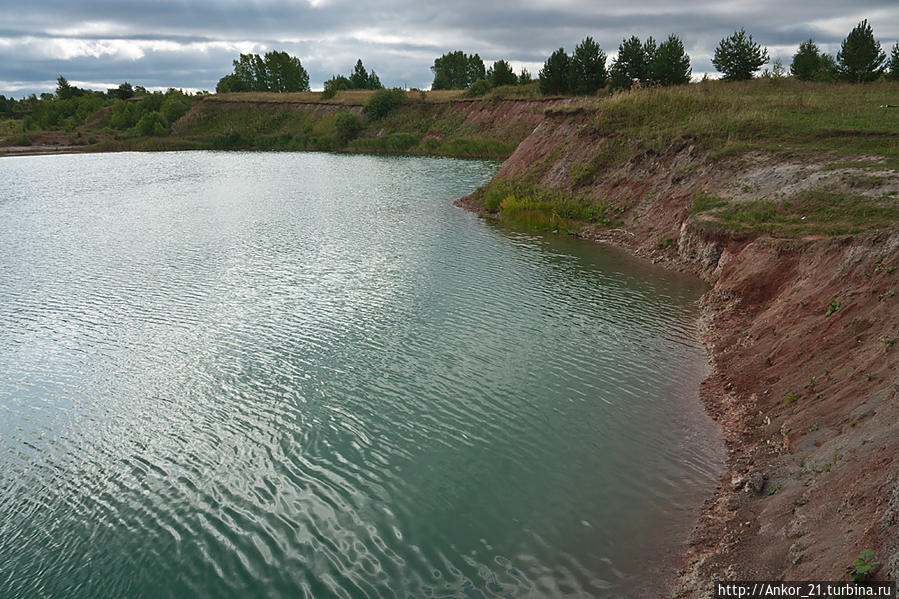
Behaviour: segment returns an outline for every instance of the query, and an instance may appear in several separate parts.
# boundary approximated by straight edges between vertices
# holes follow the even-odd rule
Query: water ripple
[[[705,363],[693,330],[699,282],[655,269],[614,251],[571,240],[502,230],[454,208],[449,201],[487,180],[495,163],[331,154],[199,153],[12,157],[0,161],[0,408],[0,597],[640,597],[637,581],[656,550],[676,547],[702,490],[713,487],[721,448],[695,397]]]

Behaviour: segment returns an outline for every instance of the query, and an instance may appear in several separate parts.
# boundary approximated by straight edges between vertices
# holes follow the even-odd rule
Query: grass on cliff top
[[[593,107],[592,129],[597,134],[636,140],[632,152],[653,148],[661,150],[682,139],[693,138],[705,149],[722,156],[757,149],[770,151],[831,152],[842,156],[875,155],[883,157],[890,165],[899,166],[899,109],[880,107],[887,104],[899,105],[899,83],[881,82],[863,85],[800,82],[789,79],[758,79],[747,82],[714,81],[670,88],[649,88],[613,95]]]

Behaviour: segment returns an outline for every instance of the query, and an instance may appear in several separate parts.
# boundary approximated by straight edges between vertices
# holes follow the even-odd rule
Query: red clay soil
[[[585,187],[574,187],[569,175],[575,162],[589,163],[607,141],[585,133],[585,119],[576,112],[546,118],[505,163],[496,178],[525,177],[544,186],[572,191],[625,206],[623,226],[615,229],[586,229],[583,236],[625,247],[653,261],[701,275],[714,286],[703,298],[702,336],[708,350],[710,369],[700,396],[710,416],[720,424],[728,452],[727,468],[713,497],[707,499],[685,547],[672,596],[709,598],[715,580],[847,580],[846,567],[864,550],[873,549],[881,566],[875,579],[899,577],[899,339],[899,249],[899,231],[849,237],[794,239],[708,233],[690,214],[690,200],[698,189],[716,190],[734,196],[758,197],[770,190],[824,185],[841,190],[845,173],[806,161],[793,163],[759,155],[717,163],[698,151],[689,139],[661,154],[648,153],[612,170]],[[884,168],[879,186],[893,187],[899,182],[899,174]],[[469,197],[459,203],[472,209]]]

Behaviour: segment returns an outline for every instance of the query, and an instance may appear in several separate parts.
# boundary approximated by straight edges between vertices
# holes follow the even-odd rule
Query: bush
[[[473,83],[470,88],[463,94],[467,97],[479,97],[484,95],[489,92],[492,86],[488,80],[482,79]]]
[[[405,91],[399,88],[393,88],[389,89],[382,89],[375,91],[366,103],[363,109],[363,113],[371,119],[376,120],[383,118],[388,115],[391,111],[405,99]]]
[[[163,116],[157,111],[145,113],[140,119],[136,126],[137,133],[144,136],[148,136],[152,135],[159,136],[167,134],[168,130],[168,124]]]
[[[343,111],[337,114],[335,122],[335,127],[337,132],[338,140],[343,144],[357,137],[363,126],[362,119],[357,115],[348,111]]]
[[[174,123],[182,116],[187,113],[190,108],[190,102],[184,94],[176,90],[170,90],[161,104],[159,111],[168,123]]]

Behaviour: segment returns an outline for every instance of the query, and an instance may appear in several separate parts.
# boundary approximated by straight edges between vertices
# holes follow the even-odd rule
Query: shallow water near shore
[[[655,268],[616,250],[565,237],[506,231],[452,206],[452,201],[490,179],[497,163],[448,159],[300,153],[182,152],[174,153],[10,157],[0,161],[0,597],[635,597],[660,581],[667,558],[676,552],[721,467],[721,441],[696,398],[706,359],[695,333],[696,301],[705,288],[698,280]]]

